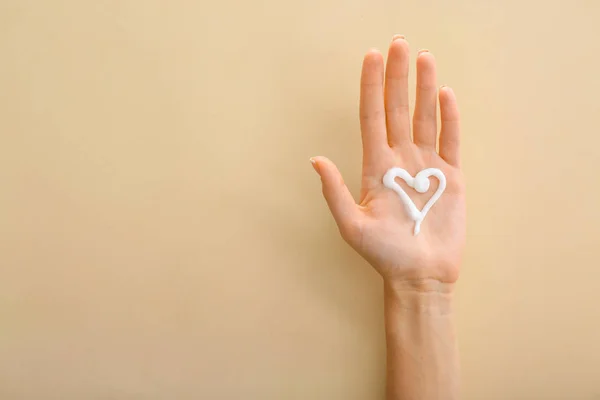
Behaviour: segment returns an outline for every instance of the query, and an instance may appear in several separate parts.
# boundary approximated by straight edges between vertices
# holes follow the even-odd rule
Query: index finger
[[[383,56],[378,50],[371,50],[365,55],[363,63],[361,78],[360,103],[360,119],[364,158],[367,163],[375,159],[385,147],[389,147],[387,141],[383,84]]]

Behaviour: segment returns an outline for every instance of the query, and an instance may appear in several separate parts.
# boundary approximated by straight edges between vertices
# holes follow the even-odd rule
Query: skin
[[[458,397],[458,358],[452,320],[452,295],[459,272],[465,240],[465,184],[460,168],[460,127],[458,106],[453,90],[447,86],[437,87],[435,58],[431,52],[422,49],[417,56],[417,88],[415,109],[411,124],[408,99],[409,45],[403,36],[396,35],[391,42],[385,68],[382,54],[376,50],[369,51],[364,58],[361,77],[360,120],[363,149],[362,185],[358,205],[348,190],[338,169],[329,159],[320,156],[311,158],[313,166],[321,178],[323,194],[344,240],[372,265],[383,276],[387,349],[387,399],[453,399]],[[413,235],[414,222],[408,215],[397,194],[383,186],[382,177],[388,169],[395,166],[404,168],[413,176],[422,169],[432,167],[441,169],[447,178],[447,188],[424,219],[419,235]],[[420,210],[437,188],[438,180],[432,177],[429,191],[421,195],[401,180],[397,180]],[[438,132],[436,113],[439,99],[441,127]]]

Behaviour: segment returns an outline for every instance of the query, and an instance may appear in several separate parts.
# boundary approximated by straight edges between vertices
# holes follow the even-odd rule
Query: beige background
[[[427,46],[438,58],[440,82],[454,86],[464,115],[464,167],[468,182],[468,247],[457,303],[465,399],[600,399],[600,190],[598,185],[600,88],[599,2],[591,0],[555,1],[381,1],[366,0],[240,1],[82,1],[0,0],[0,399],[383,399],[384,351],[380,278],[342,242],[321,198],[319,182],[308,162],[309,156],[323,154],[337,162],[354,194],[359,190],[360,141],[357,120],[358,80],[362,55],[370,47],[386,48],[393,33],[405,33],[414,51]]]

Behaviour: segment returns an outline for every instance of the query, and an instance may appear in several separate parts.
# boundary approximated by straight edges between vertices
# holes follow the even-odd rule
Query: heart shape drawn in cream
[[[420,232],[420,226],[423,220],[431,208],[441,196],[446,187],[446,180],[445,176],[441,170],[436,168],[427,168],[419,172],[413,177],[404,169],[397,167],[393,167],[387,171],[383,178],[383,182],[384,186],[395,191],[399,196],[404,204],[410,217],[415,221],[414,236]],[[412,200],[403,189],[395,180],[396,176],[402,179],[419,193],[424,193],[428,191],[430,186],[429,176],[435,176],[439,181],[439,185],[436,191],[421,210],[418,209]]]

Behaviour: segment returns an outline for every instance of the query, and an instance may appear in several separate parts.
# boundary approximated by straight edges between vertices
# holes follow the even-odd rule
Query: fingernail
[[[439,89],[440,90],[448,86],[444,84],[440,86]]]
[[[418,55],[422,54],[423,53],[429,52],[429,50],[427,49],[422,49],[418,51]]]
[[[319,173],[318,166],[316,160],[313,158],[311,158],[309,159],[314,169],[317,173]]]
[[[398,39],[405,39],[405,36],[400,34],[395,34],[392,39],[392,41],[394,41]]]

